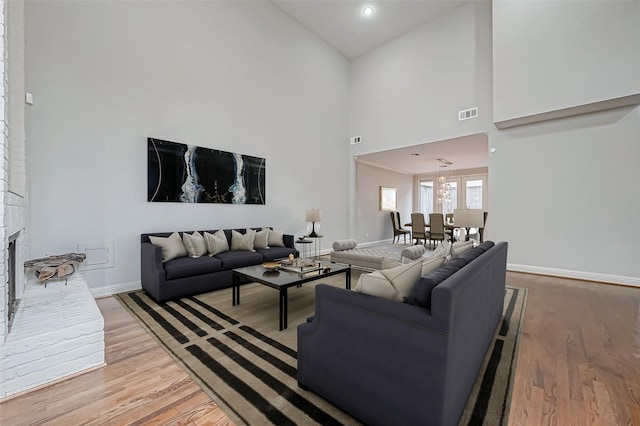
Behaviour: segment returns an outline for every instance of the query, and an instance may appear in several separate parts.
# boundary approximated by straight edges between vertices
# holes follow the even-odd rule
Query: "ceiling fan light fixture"
[[[373,7],[369,6],[368,6],[364,8],[363,7],[362,14],[366,16],[370,16],[373,15],[374,11]]]

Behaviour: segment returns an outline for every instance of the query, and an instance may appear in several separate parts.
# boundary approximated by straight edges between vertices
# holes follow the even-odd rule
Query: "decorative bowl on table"
[[[268,270],[275,270],[279,268],[281,266],[279,262],[266,262],[262,264],[263,267]]]

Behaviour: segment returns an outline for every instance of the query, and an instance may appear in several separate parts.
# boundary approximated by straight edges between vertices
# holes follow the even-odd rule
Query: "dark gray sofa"
[[[420,306],[393,301],[321,284],[316,287],[316,314],[309,322],[298,327],[298,382],[301,387],[313,391],[368,425],[457,425],[501,316],[505,291],[507,243],[485,242],[480,250],[478,246],[423,277],[410,297]],[[431,297],[429,302],[425,296],[428,291]]]
[[[180,257],[163,263],[161,248],[151,243],[148,236],[168,237],[172,232],[141,234],[141,278],[142,288],[158,303],[173,299],[216,290],[232,286],[232,269],[241,267],[259,264],[288,256],[292,254],[296,257],[300,253],[294,248],[294,235],[283,234],[284,247],[271,247],[267,249],[258,249],[254,251],[229,251],[218,254],[212,257],[207,255],[198,258]],[[231,245],[231,229],[223,229],[230,247]],[[197,231],[201,234],[205,232],[213,234],[218,230]],[[243,235],[247,229],[235,229]],[[250,228],[258,231],[262,228]],[[183,231],[191,234],[195,231]],[[184,232],[179,232],[181,237]]]

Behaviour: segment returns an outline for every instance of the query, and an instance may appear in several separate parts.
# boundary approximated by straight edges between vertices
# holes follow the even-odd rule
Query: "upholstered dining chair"
[[[426,226],[423,213],[411,213],[411,222],[413,238],[415,240],[415,244],[418,244],[421,239],[424,240],[424,244],[426,244],[426,241],[429,237],[429,232],[426,231]]]
[[[430,248],[432,241],[444,241],[448,235],[445,233],[444,222],[444,215],[440,213],[430,213],[429,216],[430,238]]]
[[[394,236],[393,240],[394,244],[397,236],[398,242],[401,234],[404,238],[404,242],[406,245],[406,235],[409,234],[411,239],[411,231],[403,229],[401,226],[400,215],[397,211],[390,212],[390,213]]]

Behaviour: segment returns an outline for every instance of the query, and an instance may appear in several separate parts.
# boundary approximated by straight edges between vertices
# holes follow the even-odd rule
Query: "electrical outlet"
[[[355,136],[350,138],[351,145],[353,145],[361,143],[361,136]]]

